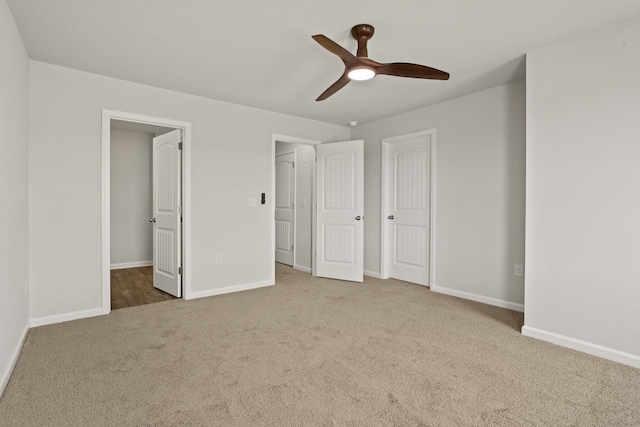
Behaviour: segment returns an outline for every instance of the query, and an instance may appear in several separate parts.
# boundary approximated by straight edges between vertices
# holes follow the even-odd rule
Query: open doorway
[[[172,132],[176,129],[140,123],[111,119],[110,158],[111,179],[110,184],[111,217],[110,238],[111,242],[110,259],[111,310],[174,299],[176,296],[159,289],[154,282],[153,218],[153,138]]]
[[[292,257],[283,257],[296,268],[322,277],[359,282],[363,282],[364,214],[364,140],[323,143],[274,135],[272,149],[272,183],[274,219],[272,231],[273,277],[275,282],[276,254],[285,255],[290,249]],[[297,178],[304,172],[303,165],[307,165],[306,176],[311,175],[311,181]],[[310,229],[302,230],[301,218],[306,221],[311,220]],[[280,207],[291,206],[286,215],[278,215]],[[311,182],[311,193],[302,189]],[[303,249],[308,257],[304,260],[300,254]],[[290,178],[293,182],[288,182],[285,178]]]
[[[285,136],[273,135],[273,153],[274,187],[273,191],[275,204],[274,233],[274,275],[276,262],[291,266],[296,269],[309,273],[313,273],[313,249],[314,235],[313,228],[314,206],[315,146],[320,142]]]
[[[282,263],[308,273],[312,273],[312,223],[313,201],[313,183],[315,151],[311,145],[276,142],[276,155],[275,159],[276,177],[276,189],[275,193],[276,209],[275,217],[276,225],[276,239],[275,252],[276,262]]]
[[[189,298],[190,292],[190,149],[190,123],[103,109],[102,150],[102,313],[107,314],[112,309],[166,300],[176,297]]]

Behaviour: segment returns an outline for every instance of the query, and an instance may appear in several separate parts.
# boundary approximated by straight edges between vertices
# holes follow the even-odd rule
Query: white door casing
[[[281,263],[292,266],[294,265],[295,218],[295,153],[292,152],[276,156],[276,174],[275,221],[276,225],[275,252],[275,261]]]
[[[153,169],[152,200],[153,252],[153,286],[176,297],[181,297],[182,292],[179,267],[181,267],[181,247],[180,206],[181,200],[179,179],[180,175],[180,157],[179,144],[181,140],[181,130],[175,130],[153,139]]]
[[[108,314],[111,310],[110,255],[110,161],[110,153],[111,137],[110,126],[112,120],[124,121],[178,129],[182,130],[183,146],[181,153],[181,168],[182,226],[181,241],[182,266],[183,270],[182,281],[183,298],[187,299],[194,298],[191,289],[191,160],[191,140],[192,126],[190,122],[107,109],[102,109],[101,154],[102,184],[101,198],[102,200],[101,219],[101,314]]]
[[[431,233],[431,192],[433,132],[420,132],[383,140],[383,159],[384,195],[383,200],[382,273],[381,277],[387,278],[391,277],[426,286],[430,285]]]
[[[316,194],[316,274],[322,277],[361,282],[363,281],[364,211],[364,140],[351,141],[323,144],[317,145]]]

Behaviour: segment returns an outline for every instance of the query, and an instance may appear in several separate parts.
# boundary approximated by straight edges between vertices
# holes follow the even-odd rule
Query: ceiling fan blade
[[[345,73],[333,84],[320,95],[315,101],[321,101],[329,97],[348,84],[351,80],[347,75],[346,70]]]
[[[433,68],[421,65],[409,63],[391,63],[387,64],[379,64],[374,67],[377,74],[414,78],[445,80],[449,80],[449,73]]]
[[[340,57],[345,64],[345,65],[349,65],[358,62],[357,56],[356,57],[341,46],[327,37],[322,34],[311,36],[314,40],[326,49],[332,53]]]

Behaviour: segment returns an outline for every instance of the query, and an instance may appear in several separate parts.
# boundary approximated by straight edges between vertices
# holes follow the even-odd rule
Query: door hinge
[[[292,162],[292,168],[295,168],[295,162]]]
[[[178,213],[181,214],[182,214],[182,207],[180,204],[178,207]]]
[[[295,250],[294,249],[294,245],[291,246],[291,251]]]
[[[181,275],[182,273],[182,267],[181,265],[178,269],[178,274]]]
[[[178,144],[178,149],[181,150],[183,149],[183,144],[184,143],[180,142]]]

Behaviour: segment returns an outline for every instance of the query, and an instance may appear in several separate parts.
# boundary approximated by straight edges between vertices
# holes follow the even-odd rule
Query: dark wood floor
[[[111,270],[111,310],[142,305],[174,299],[176,298],[153,287],[153,266],[143,267],[125,269]]]

